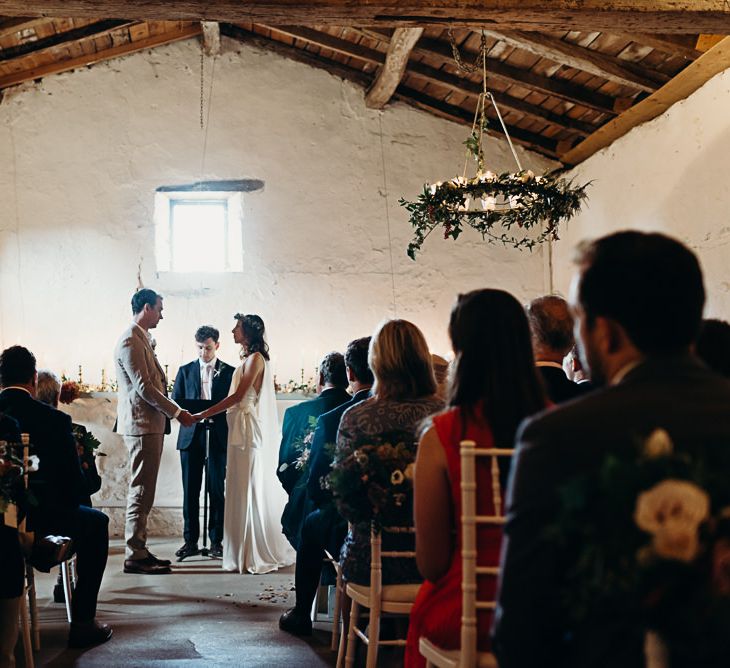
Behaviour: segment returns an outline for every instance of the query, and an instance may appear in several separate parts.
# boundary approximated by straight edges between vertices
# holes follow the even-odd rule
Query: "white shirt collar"
[[[201,368],[201,370],[206,367],[211,367],[215,368],[216,363],[218,358],[214,357],[210,362],[205,362],[200,358],[198,358],[198,361]]]
[[[628,363],[618,370],[610,380],[609,385],[613,386],[619,384],[633,369],[639,365],[642,361],[641,359],[637,359],[633,361]]]
[[[563,370],[563,369],[562,365],[556,362],[548,361],[537,361],[536,363],[536,367],[552,367],[557,368]]]
[[[11,389],[21,390],[32,396],[31,392],[26,388],[25,387],[17,386],[7,386],[2,388],[2,391],[6,390]]]

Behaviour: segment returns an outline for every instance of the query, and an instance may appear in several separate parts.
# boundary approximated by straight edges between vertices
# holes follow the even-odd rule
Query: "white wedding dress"
[[[223,569],[243,573],[267,573],[295,562],[295,553],[282,533],[280,520],[286,500],[285,493],[275,476],[280,436],[273,379],[270,372],[269,363],[265,363],[262,385],[258,394],[252,385],[241,400],[227,411],[228,434],[223,546]],[[241,380],[243,365],[239,365],[233,375],[229,395],[234,393]]]

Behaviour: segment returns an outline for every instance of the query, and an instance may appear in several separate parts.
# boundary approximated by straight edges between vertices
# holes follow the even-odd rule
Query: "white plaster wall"
[[[636,128],[577,167],[569,176],[575,176],[576,182],[595,181],[588,191],[588,203],[581,214],[569,223],[560,241],[554,244],[553,270],[554,284],[557,290],[567,292],[572,271],[571,256],[576,243],[583,238],[594,238],[618,230],[629,228],[667,233],[683,241],[697,253],[703,267],[708,298],[706,314],[730,319],[730,276],[727,271],[730,258],[730,180],[728,176],[728,159],[730,148],[730,70],[716,76],[687,99],[676,104],[661,116]]]
[[[199,46],[192,40],[42,80],[7,93],[0,109],[0,346],[23,342],[38,354],[40,364],[74,376],[82,363],[88,382],[99,382],[102,367],[110,371],[115,340],[130,318],[129,298],[137,286],[138,266],[144,283],[165,295],[165,319],[155,332],[160,360],[174,370],[195,355],[192,334],[199,324],[212,323],[224,332],[221,357],[234,363],[237,354],[228,334],[235,312],[258,312],[265,318],[279,380],[311,374],[319,356],[371,331],[381,319],[394,313],[380,133],[382,127],[397,313],[421,326],[435,352],[447,352],[446,324],[449,308],[457,292],[497,285],[526,300],[544,291],[543,255],[485,246],[474,234],[455,242],[430,238],[416,264],[404,254],[410,235],[406,212],[396,203],[401,194],[414,199],[424,183],[461,173],[465,128],[399,104],[379,113],[365,109],[362,90],[329,74],[255,48],[224,40],[224,53],[216,60],[207,147],[203,164],[204,133],[199,126]],[[203,179],[257,178],[266,181],[264,190],[244,197],[244,272],[230,275],[157,275],[154,258],[153,195],[157,187]],[[513,168],[505,142],[489,139],[489,166],[496,171]],[[549,166],[548,160],[523,152],[523,163],[539,173]]]

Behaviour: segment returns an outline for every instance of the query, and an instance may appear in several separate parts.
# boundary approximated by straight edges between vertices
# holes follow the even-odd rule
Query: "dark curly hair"
[[[245,356],[257,352],[261,353],[265,360],[269,361],[269,347],[264,339],[265,331],[264,322],[260,316],[253,314],[242,314],[238,313],[233,317],[241,322],[243,333],[246,341],[245,348]]]

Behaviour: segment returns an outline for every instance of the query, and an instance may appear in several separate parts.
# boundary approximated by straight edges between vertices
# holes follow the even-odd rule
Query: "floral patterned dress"
[[[391,442],[395,438],[416,443],[423,423],[426,418],[443,409],[443,401],[434,395],[421,398],[401,401],[371,397],[350,408],[343,414],[338,432],[335,462],[346,457],[361,445]],[[364,585],[370,585],[370,525],[356,523],[348,533],[341,552],[341,561],[343,576],[346,581]],[[383,562],[383,584],[406,583],[415,583],[423,581],[413,559],[388,559]],[[413,535],[383,533],[383,550],[415,550]],[[412,517],[412,493],[404,505]]]

